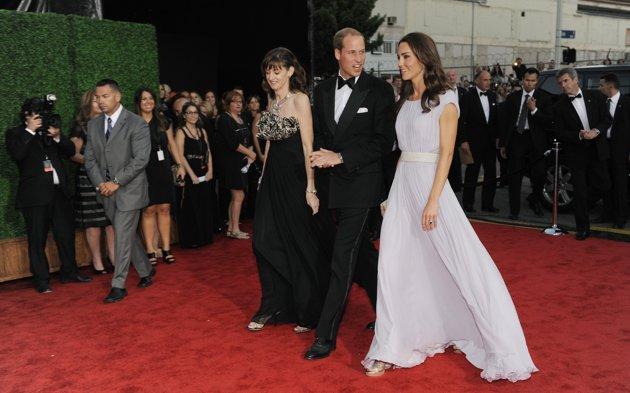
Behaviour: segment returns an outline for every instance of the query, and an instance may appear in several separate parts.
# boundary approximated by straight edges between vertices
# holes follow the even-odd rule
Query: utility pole
[[[563,0],[556,0],[557,4],[556,26],[555,49],[555,61],[558,68],[562,63],[562,49],[561,45],[562,29],[562,6]]]

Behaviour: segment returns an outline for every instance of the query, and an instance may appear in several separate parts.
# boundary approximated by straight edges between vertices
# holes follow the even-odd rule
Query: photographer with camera
[[[66,170],[61,160],[62,155],[68,158],[75,154],[74,144],[60,133],[61,122],[59,116],[52,112],[55,96],[48,95],[45,99],[33,98],[26,100],[21,107],[20,117],[24,125],[8,130],[5,139],[7,152],[17,163],[19,174],[19,183],[17,192],[16,207],[20,209],[26,223],[30,268],[36,288],[41,293],[52,293],[49,281],[50,276],[48,262],[45,252],[46,240],[51,224],[61,263],[61,282],[88,282],[92,279],[79,274],[75,258],[75,239],[71,193]]]

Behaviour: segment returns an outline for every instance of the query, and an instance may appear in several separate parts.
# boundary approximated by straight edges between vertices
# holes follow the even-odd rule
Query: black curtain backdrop
[[[262,96],[260,62],[268,50],[282,45],[292,50],[308,72],[309,61],[308,40],[308,12],[306,0],[281,0],[272,2],[211,1],[182,0],[168,3],[155,1],[104,0],[104,19],[153,24],[157,30],[161,82],[168,83],[174,91],[194,90],[202,94],[209,88],[220,94],[236,86],[243,87],[246,95],[257,94]]]

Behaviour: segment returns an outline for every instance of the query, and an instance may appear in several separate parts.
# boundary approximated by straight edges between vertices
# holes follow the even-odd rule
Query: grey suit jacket
[[[89,121],[87,128],[87,141],[84,156],[87,173],[92,183],[96,186],[104,182],[116,179],[120,185],[119,189],[109,198],[115,198],[117,210],[122,211],[128,211],[140,209],[148,205],[148,186],[145,169],[149,161],[151,148],[150,133],[148,125],[142,118],[123,108],[113,128],[107,141],[104,134],[105,120],[105,114],[101,115]],[[97,198],[101,203],[104,197],[97,193]]]

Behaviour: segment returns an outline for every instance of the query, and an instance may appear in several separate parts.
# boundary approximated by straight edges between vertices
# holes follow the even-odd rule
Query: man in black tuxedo
[[[495,213],[500,211],[493,206],[496,189],[496,174],[496,161],[498,130],[497,102],[495,93],[489,90],[491,78],[489,71],[481,70],[474,77],[475,86],[470,89],[465,96],[460,106],[461,110],[462,133],[460,143],[462,150],[472,153],[474,162],[466,166],[463,195],[463,209],[467,212],[475,212],[474,206],[475,190],[481,166],[483,166],[484,174],[484,181],[482,189],[482,201],[481,206],[483,211]]]
[[[571,170],[574,190],[573,205],[577,231],[576,240],[585,240],[590,234],[590,227],[588,205],[588,194],[589,186],[598,191],[603,192],[610,188],[610,181],[606,166],[606,162],[610,156],[609,149],[605,133],[611,125],[612,120],[606,106],[603,98],[600,94],[581,90],[579,84],[577,71],[569,67],[558,70],[556,79],[564,93],[554,105],[556,131],[558,138],[563,144],[567,164]]]
[[[455,149],[449,172],[448,179],[450,185],[454,192],[461,192],[462,176],[462,172],[460,155],[457,146],[461,146],[461,137],[463,133],[462,128],[463,123],[461,117],[458,126],[457,139],[456,137]],[[450,69],[446,73],[447,80],[452,90],[458,94],[458,102],[460,109],[460,113],[463,111],[462,106],[466,103],[464,97],[467,90],[457,85],[458,79],[457,73],[454,69]]]
[[[608,163],[609,172],[612,182],[612,191],[604,196],[604,212],[598,222],[612,222],[616,228],[624,228],[628,217],[628,178],[630,150],[630,98],[621,95],[619,88],[619,80],[617,75],[609,73],[602,76],[600,80],[600,91],[607,97],[606,104],[612,119],[612,126],[604,131],[610,152]]]
[[[509,94],[503,106],[504,116],[500,116],[504,121],[500,128],[501,132],[500,145],[501,155],[508,160],[508,168],[510,173],[509,186],[510,219],[517,220],[520,212],[520,195],[523,176],[529,167],[530,178],[533,186],[533,192],[528,198],[529,205],[537,216],[542,216],[541,196],[545,179],[545,162],[543,155],[547,147],[547,130],[552,126],[553,116],[551,97],[544,91],[536,88],[540,72],[535,68],[529,68],[524,75],[523,82],[523,90]]]
[[[515,59],[515,63],[512,65],[512,69],[514,70],[516,78],[519,80],[523,80],[525,74],[528,67],[524,64],[522,62],[522,58],[519,57]]]
[[[90,278],[79,274],[75,258],[75,241],[73,208],[70,200],[72,193],[69,185],[67,173],[61,159],[62,155],[68,158],[76,154],[74,144],[67,138],[60,134],[60,128],[51,126],[46,130],[42,130],[42,120],[40,114],[44,109],[43,100],[36,98],[26,100],[22,106],[20,116],[25,125],[8,130],[5,138],[6,148],[9,154],[17,163],[19,174],[19,181],[17,193],[16,206],[20,209],[26,223],[30,268],[36,288],[41,293],[52,293],[49,281],[50,277],[48,261],[45,252],[45,247],[49,229],[51,224],[61,263],[61,273],[60,278],[62,282],[90,282]]]
[[[339,63],[339,75],[315,86],[313,116],[315,149],[310,158],[313,167],[330,169],[319,170],[320,174],[327,177],[329,208],[334,209],[338,226],[333,252],[329,289],[317,328],[315,342],[305,354],[306,359],[317,359],[327,357],[334,348],[339,326],[353,279],[365,289],[374,307],[376,303],[377,270],[378,254],[367,235],[367,223],[370,210],[381,203],[383,174],[381,162],[384,156],[391,151],[395,139],[394,116],[394,96],[392,87],[384,81],[363,72],[365,57],[365,39],[356,29],[346,28],[336,33],[334,39],[335,55]]]

